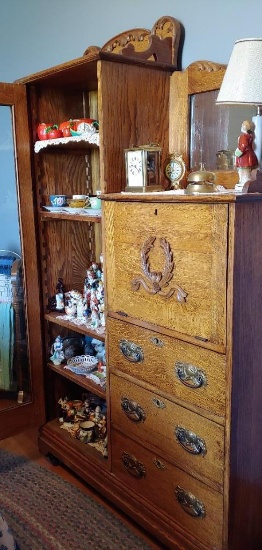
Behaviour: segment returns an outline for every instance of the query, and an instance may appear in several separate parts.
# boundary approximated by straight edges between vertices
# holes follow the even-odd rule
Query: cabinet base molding
[[[70,440],[67,444],[64,437],[59,437],[59,428],[54,427],[55,423],[52,422],[40,428],[38,440],[39,450],[46,456],[50,454],[71,470],[96,491],[111,503],[117,507],[140,527],[145,530],[145,536],[151,536],[155,539],[153,543],[158,543],[168,549],[173,550],[211,550],[198,541],[189,540],[185,538],[182,529],[180,533],[178,526],[171,524],[170,519],[159,510],[133,492],[112,474],[109,470],[109,462],[96,452],[96,459],[94,459],[94,453],[90,453],[90,460],[88,460],[87,455],[76,450],[75,443],[78,443],[69,436]]]

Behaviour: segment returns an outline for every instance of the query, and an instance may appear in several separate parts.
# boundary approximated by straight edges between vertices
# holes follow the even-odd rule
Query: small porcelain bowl
[[[67,196],[65,195],[50,195],[49,198],[50,202],[53,207],[61,207],[67,205]]]
[[[68,204],[70,208],[83,208],[87,205],[88,201],[88,198],[86,197],[80,196],[83,198],[74,198],[77,196],[73,196],[73,198],[68,199]]]

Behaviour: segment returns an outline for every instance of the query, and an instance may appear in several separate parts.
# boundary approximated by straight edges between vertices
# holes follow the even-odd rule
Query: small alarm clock
[[[175,190],[180,187],[180,183],[185,175],[186,171],[186,166],[181,154],[175,153],[171,153],[168,158],[165,164],[165,176],[169,179],[170,183],[170,187]]]

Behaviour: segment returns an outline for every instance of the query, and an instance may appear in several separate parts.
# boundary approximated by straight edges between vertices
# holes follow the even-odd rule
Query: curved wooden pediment
[[[147,29],[141,28],[132,29],[124,32],[110,39],[100,50],[100,57],[104,58],[117,54],[130,60],[157,63],[174,71],[177,67],[178,50],[180,41],[181,29],[180,23],[172,17],[167,16],[163,16],[155,23],[151,31]]]

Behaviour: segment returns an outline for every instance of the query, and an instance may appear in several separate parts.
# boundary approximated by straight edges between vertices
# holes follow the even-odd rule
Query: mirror
[[[0,144],[0,164],[1,168],[0,175],[0,240],[0,410],[12,407],[31,400],[31,388],[26,324],[25,295],[23,281],[23,260],[21,256],[21,248],[19,214],[17,192],[15,149],[13,139],[12,110],[10,106],[0,105],[0,125],[1,129]]]
[[[206,169],[216,172],[216,183],[232,189],[238,181],[238,173],[234,166],[234,158],[233,154],[236,147],[242,121],[251,118],[255,114],[255,107],[251,108],[231,106],[218,106],[215,102],[227,66],[207,61],[197,61],[181,72],[177,71],[172,74],[170,90],[170,117],[169,148],[170,152],[178,152],[182,155],[187,167],[187,173],[200,168],[200,164],[204,162]],[[218,152],[231,152],[230,161],[226,163],[225,156],[219,159]],[[186,178],[182,184],[186,185]]]
[[[201,163],[204,163],[207,170],[234,170],[234,152],[237,146],[238,137],[240,133],[242,120],[252,120],[252,116],[256,115],[255,107],[243,106],[216,105],[217,90],[190,95],[190,157],[189,166],[190,170],[198,170]]]

